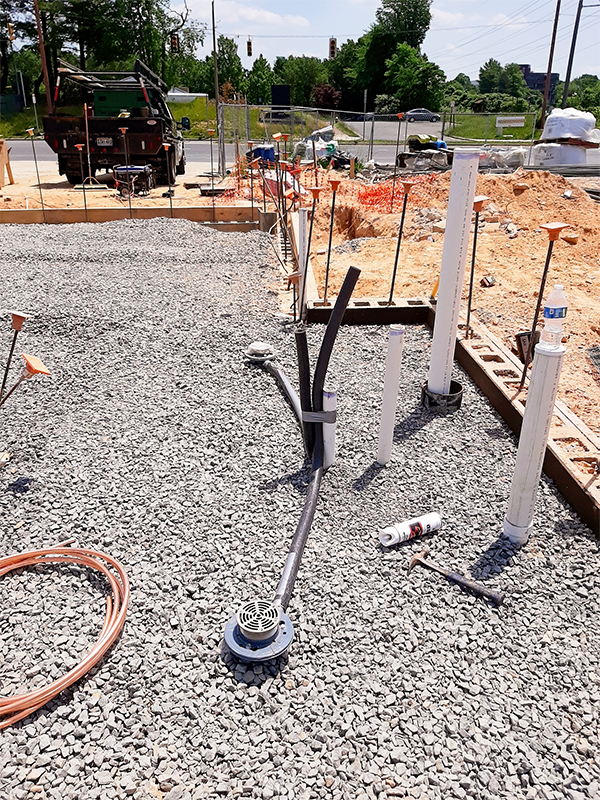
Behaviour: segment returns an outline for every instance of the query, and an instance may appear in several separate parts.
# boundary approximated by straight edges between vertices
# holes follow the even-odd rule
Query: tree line
[[[271,84],[289,84],[292,105],[363,111],[366,90],[367,110],[390,114],[421,106],[437,111],[452,108],[456,111],[491,112],[523,112],[541,107],[542,93],[528,88],[518,64],[489,59],[480,69],[477,83],[462,73],[449,81],[441,67],[430,61],[420,49],[431,23],[431,0],[382,0],[373,23],[360,38],[343,43],[334,59],[290,56],[277,58],[272,65],[260,54],[248,71],[243,67],[235,40],[222,35],[218,36],[217,53],[220,98],[225,102],[271,103]],[[138,57],[171,86],[179,86],[214,97],[213,56],[200,59],[196,56],[197,47],[205,42],[206,26],[191,19],[186,4],[181,12],[172,11],[167,0],[39,0],[51,84],[55,84],[59,57],[90,70],[128,70]],[[0,13],[0,92],[5,92],[19,69],[27,86],[38,94],[42,82],[35,21],[30,0],[4,0]],[[584,110],[600,113],[600,80],[595,76],[585,75],[571,82],[569,104]],[[6,34],[10,20],[20,45],[17,53]],[[170,45],[172,33],[178,33],[179,50],[174,53]],[[561,84],[556,95],[562,96]]]

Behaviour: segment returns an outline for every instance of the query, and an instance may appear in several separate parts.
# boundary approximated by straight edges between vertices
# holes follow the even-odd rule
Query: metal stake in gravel
[[[465,333],[465,338],[468,339],[471,333],[470,328],[470,320],[474,279],[476,254],[479,220],[479,215],[483,205],[489,198],[485,196],[478,196],[474,198],[475,224],[473,238],[470,276],[469,285],[469,291],[467,305],[467,311]]]
[[[9,391],[0,400],[0,407],[4,404],[23,381],[28,380],[37,374],[51,375],[49,371],[40,359],[34,356],[23,354],[22,355],[26,363],[19,378]]]
[[[414,182],[408,181],[403,181],[402,184],[404,188],[404,198],[400,224],[399,229],[397,245],[391,282],[390,293],[388,300],[387,305],[392,305],[396,277],[404,224],[409,193]]]
[[[312,471],[309,480],[305,504],[293,537],[282,575],[273,602],[255,599],[243,604],[235,615],[230,618],[225,630],[225,642],[233,654],[244,662],[261,662],[279,657],[287,651],[293,639],[293,626],[286,613],[314,516],[324,469],[323,423],[333,422],[332,412],[323,412],[323,395],[325,378],[334,343],[348,303],[361,271],[350,267],[331,313],[324,335],[316,366],[312,389],[312,411],[302,410],[302,421],[315,423],[315,443],[313,452]]]
[[[561,231],[570,225],[565,223],[555,222],[541,225],[539,227],[548,231],[549,241],[546,259],[539,290],[538,297],[534,314],[528,348],[525,360],[518,392],[522,391],[525,381],[528,367],[531,361],[534,350],[534,339],[540,310],[551,258],[554,242],[559,239]]]
[[[44,205],[43,200],[42,190],[35,147],[33,138],[34,134],[34,128],[30,128],[26,130],[30,136],[37,178],[43,219],[44,223],[46,222],[46,218]]]
[[[169,148],[171,147],[170,143],[163,142],[164,150],[165,148],[166,160],[167,175],[168,185],[168,193],[170,208],[170,217],[173,218],[172,192],[171,187],[171,172],[169,156]],[[213,203],[214,205],[214,198]]]
[[[460,406],[461,385],[451,379],[467,253],[470,225],[479,161],[479,151],[471,148],[455,149],[451,178],[446,227],[440,273],[440,281],[431,353],[431,360],[427,384],[422,387],[422,403],[429,407],[448,407],[446,398],[454,394],[458,395],[456,407]],[[459,388],[452,392],[451,382]]]
[[[323,298],[322,305],[327,306],[328,305],[327,298],[328,285],[332,239],[334,220],[335,206],[336,194],[342,180],[336,180],[332,179],[329,182],[333,191],[332,198],[331,215],[329,235],[327,257]]]
[[[22,328],[23,323],[27,317],[16,312],[11,312],[12,321],[11,322],[11,327],[14,332],[12,341],[5,369],[2,383],[0,391],[0,400],[3,396],[8,374],[18,335]]]
[[[392,189],[390,208],[390,213],[394,212],[393,211],[394,199],[395,191],[395,187],[397,172],[398,153],[399,147],[399,143],[401,128],[401,121],[404,113],[398,113],[397,116],[399,121],[398,126],[397,138],[395,151],[394,164],[394,169]]]
[[[260,159],[257,158],[250,162],[248,166],[249,166],[250,178],[251,198],[252,220],[254,221],[254,206],[253,185],[253,177],[254,167],[258,168],[258,164],[260,163]]]
[[[127,170],[128,182],[130,183],[128,154],[127,137],[126,135],[129,128],[123,127],[119,129],[122,135],[123,139],[124,150],[126,170]],[[131,187],[128,193],[129,213],[129,218],[132,219],[131,189],[134,187]]]
[[[210,147],[211,169],[211,185],[212,207],[212,218],[213,224],[215,221],[215,206],[214,183],[214,171],[213,148],[213,138],[215,131],[214,129],[209,129],[208,133],[210,141]]]
[[[85,180],[83,166],[83,160],[82,151],[84,146],[81,142],[75,145],[76,149],[78,149],[80,158],[80,168],[82,180],[82,184],[83,198],[85,214],[85,221],[88,222],[88,217],[86,195]]]

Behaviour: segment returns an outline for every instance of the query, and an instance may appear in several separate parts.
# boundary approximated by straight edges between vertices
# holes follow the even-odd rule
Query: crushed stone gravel
[[[289,377],[296,383],[294,339],[277,310],[278,272],[266,234],[219,233],[180,219],[69,226],[2,226],[2,306],[31,313],[18,342],[20,350],[41,356],[53,376],[29,381],[3,406],[0,448],[14,454],[0,474],[0,555],[76,538],[79,544],[108,552],[123,563],[132,583],[131,603],[123,634],[93,673],[32,716],[0,733],[0,798],[64,800],[259,798],[383,800],[391,797],[574,800],[599,796],[600,625],[598,555],[600,545],[546,478],[542,478],[532,538],[520,551],[499,540],[516,452],[515,438],[466,376],[455,368],[466,392],[461,410],[448,417],[420,409],[419,398],[429,359],[430,332],[418,326],[406,331],[392,462],[383,469],[375,463],[387,336],[385,327],[341,328],[326,383],[339,390],[337,461],[325,477],[312,531],[288,611],[297,632],[287,659],[258,666],[240,664],[220,648],[225,624],[242,600],[273,595],[301,508],[309,474],[297,425],[273,379],[242,356],[251,340],[271,340]],[[107,586],[84,568],[50,566],[11,574],[0,579],[0,678],[3,696],[40,685],[72,666],[99,635]],[[406,576],[407,564],[424,539],[386,550],[378,544],[379,527],[432,510],[441,513],[443,527],[426,541],[434,559],[506,592],[505,605],[496,608],[421,568]],[[314,365],[324,328],[312,325],[307,334]],[[11,333],[4,324],[5,350]]]

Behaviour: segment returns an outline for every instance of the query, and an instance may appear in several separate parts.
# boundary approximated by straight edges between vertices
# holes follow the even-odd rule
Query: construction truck
[[[132,72],[86,72],[61,60],[54,100],[55,111],[43,118],[44,137],[47,143],[58,156],[58,170],[72,185],[91,178],[99,171],[112,172],[115,166],[152,166],[156,183],[174,184],[176,174],[184,174],[186,161],[182,130],[190,130],[189,118],[184,117],[179,124],[174,119],[166,102],[167,85],[142,62],[137,59]],[[56,111],[61,81],[72,81],[82,89],[83,112],[80,117]]]

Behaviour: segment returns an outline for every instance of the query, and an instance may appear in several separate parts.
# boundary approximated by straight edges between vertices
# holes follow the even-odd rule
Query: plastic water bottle
[[[564,293],[564,286],[557,283],[545,302],[543,311],[544,323],[544,327],[540,337],[540,341],[553,346],[560,346],[563,334],[563,324],[567,314],[567,299]]]

